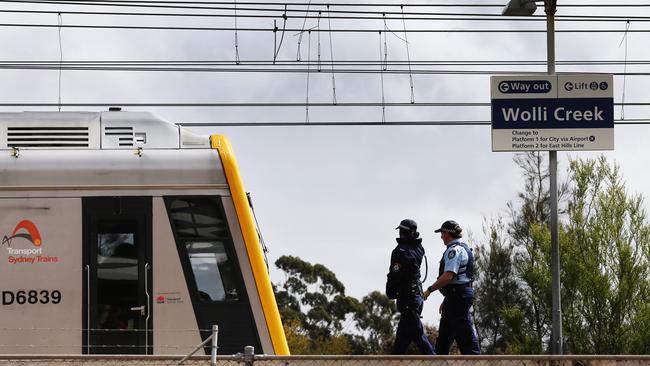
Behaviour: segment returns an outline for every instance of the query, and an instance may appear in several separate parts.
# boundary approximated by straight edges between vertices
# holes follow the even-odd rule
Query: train
[[[210,335],[214,324],[218,326],[217,354],[235,354],[250,344],[259,353],[285,355],[290,354],[270,280],[263,244],[230,142],[222,135],[201,135],[149,113],[112,109],[100,112],[32,112],[0,113],[0,288],[0,354],[187,354]]]

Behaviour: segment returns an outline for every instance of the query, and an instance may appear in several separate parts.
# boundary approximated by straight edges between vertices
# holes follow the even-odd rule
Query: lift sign
[[[549,75],[543,79],[538,76],[524,76],[492,77],[492,98],[491,102],[492,114],[492,141],[493,151],[564,150],[614,150],[613,80],[612,75]]]

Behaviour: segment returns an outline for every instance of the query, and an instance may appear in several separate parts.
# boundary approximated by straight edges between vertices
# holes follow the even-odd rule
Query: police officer
[[[424,300],[433,292],[439,289],[444,298],[441,308],[441,317],[438,337],[436,343],[436,353],[445,355],[449,353],[451,345],[454,339],[462,354],[480,354],[478,342],[473,326],[473,322],[469,310],[473,303],[474,293],[472,286],[474,271],[474,259],[472,251],[467,244],[461,241],[462,235],[462,229],[455,221],[451,220],[443,223],[435,232],[441,234],[441,238],[446,247],[439,268],[439,278],[424,293]]]
[[[420,318],[423,306],[422,289],[420,278],[420,267],[425,251],[421,244],[422,240],[419,236],[416,221],[409,219],[404,219],[396,229],[399,229],[399,238],[396,239],[398,244],[391,254],[391,263],[387,277],[386,292],[389,298],[397,300],[397,308],[401,315],[397,330],[392,354],[405,354],[410,342],[415,342],[421,353],[429,355],[435,354],[432,346],[425,334]]]

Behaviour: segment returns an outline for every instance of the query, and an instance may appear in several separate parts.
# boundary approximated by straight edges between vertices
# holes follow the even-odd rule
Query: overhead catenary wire
[[[275,43],[274,43],[274,47],[273,64],[275,64],[277,58],[283,43],[285,32],[287,20],[286,9],[287,11],[286,4],[285,7],[285,11],[282,15],[283,21],[282,31],[280,41],[276,49]],[[277,36],[277,28],[275,25],[275,19],[274,22],[274,42],[275,40]]]
[[[149,26],[127,25],[101,25],[79,24],[66,24],[61,27],[63,28],[94,29],[118,30],[116,29],[145,30],[191,31],[234,31],[234,27],[208,27],[186,26]],[[526,33],[546,33],[546,30],[538,29],[474,29],[470,28],[464,29],[445,29],[423,28],[406,29],[405,32],[414,33],[513,33],[517,34]],[[554,32],[558,33],[624,33],[627,31],[620,29],[559,29]],[[56,24],[30,23],[0,23],[0,27],[50,28],[55,28],[60,27]],[[341,28],[328,30],[331,32],[354,33],[376,33],[382,29],[373,28]],[[249,27],[247,28],[239,28],[238,32],[274,32],[274,27]],[[650,29],[631,29],[626,33],[650,33]],[[285,31],[299,33],[305,30],[294,28]],[[322,32],[327,30],[316,30],[312,29],[312,31]]]
[[[127,4],[131,3],[140,4],[193,4],[197,5],[204,4],[232,4],[228,1],[199,1],[177,0],[95,0],[96,4],[102,3]],[[431,2],[409,3],[408,6],[419,7],[487,7],[503,8],[503,2],[466,1],[453,3],[447,2]],[[590,8],[613,7],[650,7],[650,4],[643,2],[630,2],[624,3],[620,2],[604,3],[582,3],[570,3],[562,4],[563,7],[581,7]],[[349,2],[347,3],[337,3],[336,6],[357,7],[368,7],[385,6],[398,7],[404,3],[362,2]],[[246,1],[241,3],[256,5],[281,4],[286,4],[294,6],[306,6],[307,3],[298,1],[288,2],[272,2]],[[19,3],[30,2],[55,3],[59,0],[32,0],[28,1],[22,0],[1,0],[0,2],[12,2]],[[77,0],[69,2],[76,3],[88,3],[90,0]],[[325,6],[333,3],[317,3],[309,2],[313,5]]]
[[[265,4],[266,7],[238,7],[237,2],[219,7],[198,7],[203,11],[199,13],[167,12],[127,12],[107,11],[47,10],[2,9],[0,12],[11,13],[42,14],[59,12],[69,15],[90,15],[133,16],[162,17],[238,17],[265,18],[275,18],[279,15],[271,14],[261,14],[267,12],[282,12],[284,17],[301,19],[318,18],[318,13],[325,9],[310,8],[308,3],[306,10],[296,7],[292,9],[287,8],[287,4]],[[485,13],[451,12],[405,12],[401,4],[399,10],[394,11],[382,10],[331,10],[328,3],[329,14],[348,14],[344,16],[333,15],[332,19],[373,19],[377,20],[390,19],[400,19],[405,16],[410,20],[429,20],[442,21],[446,20],[516,22],[545,21],[545,17],[541,15],[526,17],[504,17],[498,14]],[[650,21],[650,16],[639,16],[634,14],[614,15],[590,15],[572,14],[570,15],[556,15],[556,21],[618,21],[627,20]],[[95,2],[91,3],[58,1],[54,2],[45,2],[40,1],[32,2],[61,5],[99,5]],[[364,14],[377,15],[372,17],[362,17],[349,14]],[[216,13],[206,12],[206,10],[227,11],[224,13]],[[241,14],[236,11],[240,11],[253,12],[250,14]],[[302,13],[299,15],[288,15],[289,12]],[[107,6],[116,4],[104,4]]]
[[[627,67],[628,45],[628,34],[627,32],[623,35],[622,44],[624,40],[624,64],[623,73],[626,74],[627,72]],[[622,97],[622,101],[624,104],[626,93],[626,87],[627,75],[623,75]],[[624,120],[625,118],[625,110],[624,105],[621,109],[621,119]],[[630,23],[628,20],[626,23],[626,32],[630,27]],[[621,44],[619,44],[620,49]]]
[[[234,0],[234,28],[235,26],[234,35],[234,39],[235,57],[235,61],[238,65],[240,61],[239,48],[239,43],[238,34],[237,27],[238,29],[237,18],[237,0]]]
[[[301,28],[299,34],[297,49],[297,53],[296,60],[299,61],[301,60],[301,46],[302,38],[304,33],[307,20],[307,16],[309,9],[309,5],[305,11],[307,13],[305,14],[303,23]]]
[[[317,71],[320,72],[322,71],[321,64],[321,32],[317,32]],[[321,19],[320,17],[321,13],[319,11],[319,15],[317,23],[317,29],[320,29],[320,23]]]
[[[292,107],[304,108],[307,104],[303,102],[270,102],[266,103],[258,102],[218,102],[206,103],[178,102],[174,103],[170,102],[142,102],[136,103],[130,102],[126,103],[112,102],[79,102],[77,103],[62,103],[62,107],[112,107],[116,106],[127,107],[184,107],[221,108],[228,107],[243,108],[241,107],[250,108]],[[408,102],[388,102],[384,103],[372,102],[340,102],[336,104],[319,102],[311,102],[307,105],[311,108],[322,107],[380,107],[384,105],[387,107],[489,107],[492,105],[488,102],[422,102],[412,103]],[[9,102],[1,102],[0,107],[56,107],[59,103],[31,103]],[[615,102],[613,106],[629,106],[650,107],[650,102]]]
[[[321,126],[339,127],[350,126],[454,126],[458,127],[469,126],[490,126],[492,121],[484,120],[423,120],[421,121],[389,121],[385,122],[377,121],[311,121],[307,124],[303,122],[201,122],[178,122],[177,125],[185,127],[304,127],[308,126],[312,127]],[[614,125],[650,125],[650,118],[640,118],[640,119],[615,120]]]
[[[380,66],[379,71],[380,75],[381,97],[381,108],[382,116],[381,120],[384,124],[386,121],[386,107],[384,87],[384,73],[385,69],[382,60],[382,33],[381,30],[378,34],[379,38],[378,37],[379,43],[379,56]],[[387,50],[384,48],[385,56],[387,59]],[[385,44],[385,31],[384,34],[384,47],[386,47]]]
[[[389,60],[388,64],[392,66],[405,66],[409,64],[420,66],[541,66],[546,66],[546,60],[473,60],[445,59],[443,60]],[[86,60],[65,60],[64,64],[93,66],[91,65],[152,65],[165,66],[220,65],[231,65],[235,63],[231,60],[193,60],[189,59],[181,60],[170,59],[166,60],[141,60],[112,59],[96,60],[88,59]],[[559,65],[570,66],[585,66],[650,65],[650,60],[576,60],[560,60],[555,62]],[[378,60],[364,60],[360,59],[336,60],[332,58],[329,63],[340,66],[373,66],[379,64]],[[0,65],[4,64],[43,65],[58,63],[58,60],[30,60],[19,59],[15,60],[0,60]],[[273,65],[274,60],[251,59],[242,61],[243,65],[258,65],[265,66]],[[304,61],[288,60],[275,60],[278,65],[297,65],[304,64]]]
[[[327,33],[329,34],[330,55],[331,72],[332,88],[332,100],[333,104],[337,104],[336,91],[335,72],[334,65],[335,63],[333,53],[333,46],[332,35],[331,31]],[[329,5],[327,6],[328,14],[328,30],[331,30],[331,21],[329,11]]]
[[[409,73],[409,77],[410,95],[411,103],[415,103],[414,89],[414,85],[411,66],[411,62],[409,46],[409,45],[407,33],[405,30],[404,35],[404,41],[406,50],[408,67]],[[404,16],[402,16],[403,29],[406,30],[406,24]],[[403,7],[399,7],[402,11],[403,13]],[[426,274],[425,277],[426,279]]]
[[[310,70],[311,48],[311,31],[308,31],[308,42],[307,63],[307,67],[306,80],[305,113],[305,122],[309,124],[309,95],[310,77],[311,73],[309,72]]]
[[[78,71],[135,72],[181,72],[204,73],[293,73],[318,73],[319,71],[303,64],[291,67],[247,67],[242,63],[234,67],[230,67],[218,65],[208,66],[158,65],[105,65],[65,64],[61,67],[57,64],[40,64],[0,63],[0,70],[51,70]],[[401,68],[385,68],[383,60],[379,63],[380,69],[370,68],[374,65],[368,65],[364,68],[341,67],[323,71],[341,74],[375,74],[379,73],[386,74],[429,75],[465,75],[469,76],[498,75],[510,75],[514,74],[527,75],[539,75],[543,70],[478,70],[456,69],[427,69],[413,68],[409,70],[408,65],[403,64]],[[615,76],[628,76],[643,77],[650,76],[650,71],[628,71],[626,72],[607,72]]]
[[[58,0],[0,0],[0,2],[11,3],[26,3],[86,6],[100,6],[105,7],[109,6],[126,7],[155,8],[196,9],[213,9],[213,7],[207,7],[204,5],[228,5],[232,2],[212,1],[201,2],[191,1],[120,1],[112,0],[76,1],[70,0],[66,1]],[[269,2],[241,2],[247,5],[270,6],[287,4],[296,7],[313,5],[318,6],[335,5],[339,7],[398,7],[405,4],[401,3],[339,3],[335,4],[331,3],[312,3],[311,1],[307,3],[293,2],[285,2],[277,3]],[[465,7],[472,8],[503,8],[504,4],[492,3],[473,3],[412,3],[406,4],[410,7],[446,7],[461,8]],[[648,7],[650,5],[642,3],[625,3],[617,4],[613,3],[605,4],[581,4],[577,3],[573,4],[562,4],[562,8],[606,8],[617,7],[621,8]]]
[[[226,7],[208,9],[213,10],[240,12],[236,14],[220,13],[174,13],[130,12],[86,11],[1,9],[0,13],[43,14],[61,13],[65,15],[125,16],[158,17],[173,17],[234,18],[276,18],[280,15],[272,14],[263,14],[259,12],[283,12],[283,17],[290,19],[317,19],[319,15],[309,15],[309,11],[316,14],[323,10],[304,10]],[[424,21],[481,21],[518,22],[545,21],[544,16],[518,17],[505,17],[494,14],[466,13],[424,12],[404,12],[405,18],[409,20]],[[650,16],[622,15],[558,15],[556,21],[561,22],[619,22],[627,20],[632,20],[640,22],[650,22]],[[333,15],[331,19],[366,20],[398,20],[402,18],[401,12],[373,11],[349,11],[331,10],[331,13],[346,14],[373,14],[377,16]],[[302,15],[290,15],[286,13],[294,11],[307,13]],[[241,14],[242,11],[256,12],[252,14]]]

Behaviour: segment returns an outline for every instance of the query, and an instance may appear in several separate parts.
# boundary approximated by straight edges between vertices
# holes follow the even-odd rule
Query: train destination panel
[[[492,151],[569,150],[614,150],[614,140],[613,76],[603,74],[559,75],[491,76]]]

